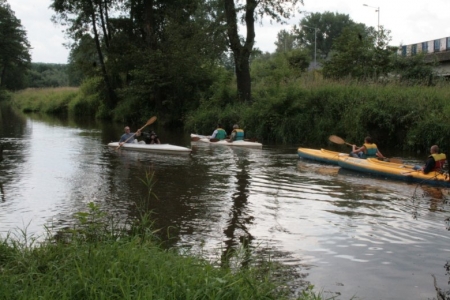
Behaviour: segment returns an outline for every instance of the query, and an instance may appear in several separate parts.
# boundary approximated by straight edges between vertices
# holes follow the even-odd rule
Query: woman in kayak
[[[372,138],[369,136],[365,138],[363,146],[362,146],[358,148],[357,147],[356,145],[352,145],[352,152],[349,154],[353,157],[362,158],[362,159],[371,158],[375,158],[377,157],[383,159],[385,158],[382,154],[378,149],[376,144],[372,142]]]

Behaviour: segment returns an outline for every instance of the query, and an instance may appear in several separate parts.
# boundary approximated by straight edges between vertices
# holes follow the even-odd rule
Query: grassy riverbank
[[[207,261],[199,257],[180,253],[179,249],[166,250],[161,247],[151,229],[151,223],[147,215],[143,215],[140,219],[120,225],[114,222],[113,218],[91,203],[89,211],[77,213],[78,223],[73,228],[67,229],[37,245],[30,241],[24,242],[9,238],[0,242],[0,299],[183,299],[292,299],[288,286],[289,278],[281,276],[276,265],[267,261],[251,264],[251,267],[241,268],[220,267],[217,263]],[[298,299],[321,299],[308,288]]]

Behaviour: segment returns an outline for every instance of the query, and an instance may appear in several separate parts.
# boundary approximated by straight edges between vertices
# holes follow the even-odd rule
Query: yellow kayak
[[[402,180],[412,182],[416,182],[442,186],[450,186],[450,180],[448,174],[442,174],[442,173],[433,171],[425,175],[422,171],[413,170],[413,166],[411,165],[402,164],[386,162],[373,158],[365,159],[361,159],[357,158],[340,156],[338,163],[341,168],[352,170],[386,178]]]
[[[342,153],[328,150],[324,149],[316,149],[304,148],[300,147],[299,149],[298,147],[298,156],[301,158],[308,159],[321,162],[338,165],[339,157],[346,157],[350,156],[346,153]]]

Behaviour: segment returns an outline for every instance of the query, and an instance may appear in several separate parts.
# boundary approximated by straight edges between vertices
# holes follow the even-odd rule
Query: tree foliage
[[[25,87],[25,75],[29,67],[31,57],[29,52],[30,48],[30,45],[27,39],[26,32],[21,24],[20,20],[17,19],[6,0],[0,0],[0,87],[3,87],[7,89],[16,90]]]
[[[277,35],[277,39],[275,43],[276,47],[275,53],[276,52],[287,52],[292,50],[297,47],[295,46],[297,45],[296,36],[286,30],[281,30]]]
[[[324,76],[337,79],[342,78],[367,79],[372,78],[376,79],[382,76],[387,76],[392,69],[392,60],[393,50],[388,45],[390,38],[390,31],[385,31],[381,26],[380,32],[376,32],[373,28],[363,28],[360,26],[346,27],[340,36],[333,45],[332,52],[332,56],[324,64],[323,72]]]
[[[31,63],[31,68],[27,74],[27,87],[37,88],[52,87],[66,87],[70,85],[69,81],[68,72],[68,65],[64,64],[58,64],[36,63]]]
[[[341,34],[344,28],[355,26],[358,25],[350,19],[349,15],[329,12],[325,12],[323,13],[311,13],[302,18],[298,26],[294,26],[293,32],[296,36],[298,46],[302,48],[306,48],[310,50],[312,56],[316,47],[317,60],[327,59],[332,48],[333,43]]]

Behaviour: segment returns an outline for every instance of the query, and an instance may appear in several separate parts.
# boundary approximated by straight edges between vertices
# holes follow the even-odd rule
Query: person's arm
[[[358,149],[356,145],[352,145],[352,150],[353,148],[352,152],[355,153],[362,152],[360,151],[364,152],[365,148],[365,146],[362,146],[359,148]]]
[[[229,138],[230,141],[234,141],[234,140],[236,133],[237,132],[233,131],[230,136],[230,140]]]
[[[157,144],[161,144],[159,138],[157,138],[156,141]]]
[[[423,168],[423,173],[426,174],[427,174],[433,170],[435,166],[435,161],[433,157],[429,157],[431,158],[428,158],[424,167]]]
[[[387,157],[384,157],[384,156],[378,149],[376,155],[376,156],[380,158],[384,159]]]
[[[137,137],[141,135],[141,132],[139,128],[136,133],[134,135]]]
[[[212,139],[215,138],[218,132],[217,128],[215,131],[214,129],[214,131],[210,138]]]

